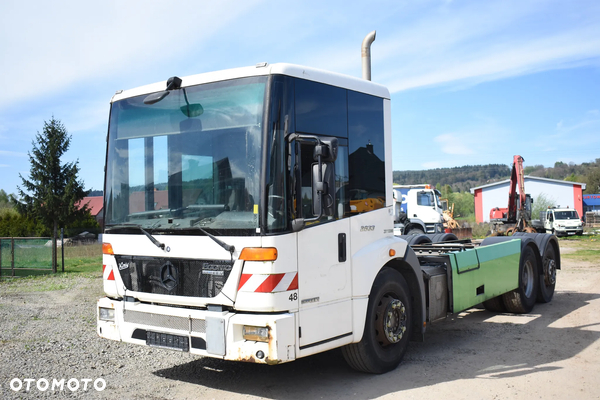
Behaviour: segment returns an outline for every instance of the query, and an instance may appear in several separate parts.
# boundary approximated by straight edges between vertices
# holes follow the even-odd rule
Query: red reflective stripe
[[[264,293],[272,292],[274,289],[279,283],[283,278],[286,274],[270,274],[255,291],[256,292],[266,292]]]
[[[115,280],[114,273],[114,272],[112,269],[107,279],[108,280]]]
[[[242,274],[240,280],[238,288],[239,291],[250,278],[253,275],[251,274]]]
[[[106,266],[107,265],[103,265],[102,268],[102,272],[104,273]]]
[[[298,288],[298,274],[296,273],[292,281],[287,290],[297,290]]]

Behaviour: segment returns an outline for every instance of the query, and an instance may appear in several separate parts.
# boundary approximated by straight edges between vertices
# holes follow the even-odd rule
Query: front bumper
[[[425,226],[426,228],[426,233],[430,234],[439,233],[443,233],[444,231],[443,223],[427,224],[426,222]]]
[[[568,228],[557,228],[555,231],[555,235],[558,236],[581,235],[583,234],[583,229],[582,227],[570,228],[566,227]]]
[[[121,300],[115,300],[105,297],[98,300],[97,315],[97,332],[100,337],[140,345],[169,348],[198,355],[236,361],[243,361],[266,364],[277,364],[295,360],[296,354],[295,315],[290,313],[276,314],[243,314],[226,311],[212,311],[154,305],[137,302],[128,302]],[[269,333],[267,342],[246,340],[243,336],[244,325],[250,326],[267,327]],[[99,308],[114,309],[114,321],[100,320]]]

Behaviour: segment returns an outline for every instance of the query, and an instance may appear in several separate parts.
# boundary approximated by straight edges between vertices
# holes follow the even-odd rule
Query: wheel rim
[[[533,264],[531,260],[527,260],[524,265],[523,269],[522,278],[522,288],[525,295],[528,299],[532,295],[534,286],[534,273]]]
[[[377,341],[384,347],[401,341],[407,328],[406,327],[407,315],[405,306],[400,300],[387,295],[381,299],[381,300],[377,308],[376,331],[377,329]]]
[[[554,259],[547,259],[544,266],[544,278],[546,286],[550,286],[555,284],[556,280],[556,263]]]

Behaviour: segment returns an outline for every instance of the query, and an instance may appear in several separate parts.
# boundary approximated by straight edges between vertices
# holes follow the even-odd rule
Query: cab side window
[[[335,218],[343,218],[355,214],[375,210],[385,206],[385,164],[383,99],[373,96],[337,87],[295,78],[295,132],[302,133],[337,137],[339,145],[336,163],[336,205]],[[310,218],[312,214],[311,168],[314,162],[313,155],[314,145],[302,143],[301,148],[301,177],[296,179],[301,181],[301,193],[297,193],[297,203],[301,199],[303,218]]]

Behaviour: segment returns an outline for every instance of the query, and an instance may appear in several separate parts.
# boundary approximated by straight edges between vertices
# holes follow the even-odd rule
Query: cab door
[[[350,240],[349,202],[346,192],[348,176],[347,147],[344,141],[338,148],[338,156],[335,163],[335,171],[336,179],[334,216],[324,217],[317,221],[307,223],[304,229],[297,233],[299,305],[299,343],[301,351],[323,343],[352,335],[351,285]],[[298,187],[297,201],[301,202],[300,206],[303,218],[314,217],[312,207],[312,181],[310,171],[314,162],[312,158],[314,146],[302,143],[301,148],[301,183]]]

